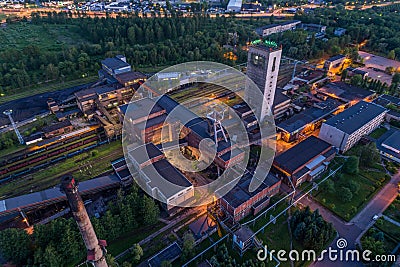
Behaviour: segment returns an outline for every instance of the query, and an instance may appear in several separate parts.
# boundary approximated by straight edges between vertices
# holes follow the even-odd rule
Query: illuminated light
[[[278,47],[277,43],[273,41],[265,40],[264,42],[260,39],[258,39],[251,42],[252,45],[263,44],[269,47],[276,48]]]

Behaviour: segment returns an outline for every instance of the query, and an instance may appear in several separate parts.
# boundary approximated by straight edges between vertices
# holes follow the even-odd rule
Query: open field
[[[107,248],[108,252],[112,255],[117,255],[124,251],[136,243],[137,243],[152,233],[162,228],[165,224],[161,222],[158,222],[157,224],[150,226],[144,226],[137,229],[129,233],[127,233],[123,236],[115,240],[110,241],[108,246]]]
[[[88,43],[80,34],[78,25],[65,25],[63,28],[58,25],[36,25],[28,23],[20,23],[10,24],[0,30],[0,37],[2,41],[0,45],[1,50],[12,48],[15,49],[22,49],[29,45],[35,45],[42,49],[50,51],[56,51],[62,49],[63,45],[77,44],[80,43]]]
[[[85,154],[90,154],[90,152],[78,155],[39,171],[25,177],[16,179],[10,182],[5,184],[0,187],[0,198],[7,198],[32,192],[43,190],[59,184],[59,177],[70,172],[80,181],[88,180],[105,172],[111,169],[111,161],[122,156],[123,152],[119,140],[108,144],[103,145],[95,149],[98,151],[96,155],[84,155]],[[86,156],[88,158],[83,159]]]

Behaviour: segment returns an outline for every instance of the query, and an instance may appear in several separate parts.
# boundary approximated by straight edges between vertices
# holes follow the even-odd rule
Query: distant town
[[[393,2],[245,2],[232,0],[213,2],[60,2],[2,2],[0,74],[0,263],[4,266],[164,266],[400,266],[400,35],[399,3]],[[237,181],[227,193],[223,189],[228,183],[217,189],[208,204],[195,205],[210,192],[199,193],[196,188],[211,184],[232,169]],[[370,252],[370,260],[355,258],[345,260],[317,259],[328,247],[349,254]],[[272,255],[273,251],[314,251],[316,257],[305,258]],[[260,260],[259,253],[266,247],[269,261]],[[219,69],[205,67],[207,61],[219,62]],[[167,68],[177,64],[188,64],[187,69]],[[269,126],[274,134],[262,135],[265,125]],[[260,181],[256,190],[249,189],[254,180]],[[190,67],[192,61],[202,62],[195,70]],[[191,172],[182,164],[186,160],[190,162]],[[162,85],[162,90],[154,90],[153,84]],[[168,187],[169,182],[180,187]]]

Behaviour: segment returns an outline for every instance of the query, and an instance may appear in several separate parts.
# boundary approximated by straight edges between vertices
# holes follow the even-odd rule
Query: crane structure
[[[225,109],[220,110],[222,111],[217,111],[216,107],[213,107],[211,111],[212,112],[207,113],[207,118],[211,120],[212,121],[214,134],[215,147],[217,150],[218,144],[218,133],[222,133],[222,136],[225,142],[228,142],[227,139],[224,129],[221,123],[221,122],[224,118]]]
[[[6,110],[2,113],[7,116],[8,116],[9,119],[15,132],[20,143],[20,144],[24,144],[24,140],[17,127],[12,117],[12,110],[10,109],[11,110]]]

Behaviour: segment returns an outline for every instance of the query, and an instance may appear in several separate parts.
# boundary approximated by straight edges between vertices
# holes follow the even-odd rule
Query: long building
[[[147,189],[146,192],[150,194],[155,198],[162,201],[162,206],[171,214],[175,206],[181,206],[188,202],[194,195],[194,188],[191,182],[167,160],[164,154],[152,143],[147,143],[128,152],[129,162],[132,163],[138,173],[138,177],[136,180],[142,187]]]
[[[376,104],[362,101],[342,112],[323,123],[318,137],[333,145],[339,149],[339,151],[344,152],[348,150],[353,146],[364,136],[369,134],[379,126],[384,120],[387,110]]]
[[[278,24],[272,24],[260,27],[255,30],[257,34],[263,37],[265,37],[275,33],[279,33],[290,30],[293,30],[302,23],[298,20],[290,20],[292,21],[288,21]]]
[[[381,155],[390,160],[400,163],[400,130],[396,129],[397,128],[392,128],[384,134],[376,141],[377,147],[380,152]]]
[[[277,124],[276,126],[278,130],[277,135],[278,139],[282,139],[286,142],[292,142],[302,137],[306,136],[321,126],[323,120],[339,109],[341,105],[340,102],[334,99],[329,99],[320,103],[316,103],[310,108],[305,110],[300,113],[296,114],[290,118]]]
[[[284,183],[290,184],[288,178],[295,187],[306,181],[311,181],[318,177],[322,173],[326,170],[329,163],[334,157],[336,153],[336,149],[328,143],[314,136],[311,136],[286,151],[275,158],[273,164],[273,168],[283,179]]]
[[[240,180],[237,185],[224,196],[218,200],[219,205],[226,214],[236,222],[239,221],[248,215],[251,214],[255,215],[263,209],[268,206],[271,197],[279,192],[281,180],[275,176],[271,173],[269,173],[263,182],[255,191],[251,192],[248,190],[250,182],[253,177],[253,175],[246,173]]]

